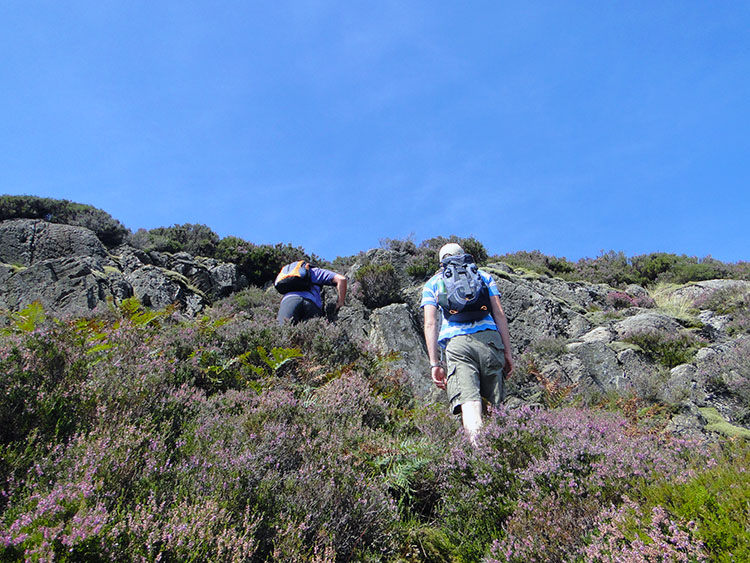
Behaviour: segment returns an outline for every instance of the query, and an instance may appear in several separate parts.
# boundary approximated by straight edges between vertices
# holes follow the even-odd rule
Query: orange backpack
[[[279,293],[284,294],[294,291],[304,291],[309,290],[312,284],[311,277],[310,264],[303,260],[299,260],[283,267],[275,279],[274,286]]]

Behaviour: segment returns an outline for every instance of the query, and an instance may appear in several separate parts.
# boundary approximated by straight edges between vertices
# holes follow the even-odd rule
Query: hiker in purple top
[[[310,276],[310,285],[308,289],[287,292],[282,299],[277,318],[279,324],[289,321],[295,323],[323,315],[323,309],[321,293],[322,285],[336,286],[338,297],[335,308],[336,312],[344,305],[347,287],[347,279],[342,275],[326,269],[310,266],[309,270]]]

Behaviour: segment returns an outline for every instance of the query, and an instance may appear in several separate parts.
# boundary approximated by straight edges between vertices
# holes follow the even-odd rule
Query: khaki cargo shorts
[[[460,414],[462,402],[484,399],[494,406],[503,403],[505,393],[504,382],[504,371],[505,364],[504,347],[499,333],[495,330],[486,330],[472,334],[456,336],[450,339],[446,348],[447,372],[447,394],[450,401],[450,407],[453,414]]]

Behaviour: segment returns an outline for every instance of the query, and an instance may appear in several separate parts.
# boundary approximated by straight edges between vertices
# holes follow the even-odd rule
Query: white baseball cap
[[[455,243],[448,243],[441,248],[439,252],[439,259],[441,263],[445,256],[450,256],[464,254],[463,248],[459,245]]]

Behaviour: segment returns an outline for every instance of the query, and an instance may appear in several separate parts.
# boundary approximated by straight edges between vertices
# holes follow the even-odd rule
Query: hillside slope
[[[0,222],[0,308],[4,309],[0,348],[0,560],[117,561],[606,561],[614,545],[621,556],[649,560],[649,550],[670,560],[741,560],[750,555],[748,451],[750,383],[749,282],[723,279],[649,288],[567,281],[490,259],[484,268],[496,278],[508,319],[517,366],[506,405],[490,416],[476,450],[467,443],[442,394],[429,381],[419,302],[422,281],[413,276],[409,249],[373,249],[338,263],[351,282],[349,299],[338,316],[280,328],[274,320],[279,298],[272,288],[249,285],[236,264],[180,253],[144,251],[124,243],[106,247],[88,227],[16,218]]]

